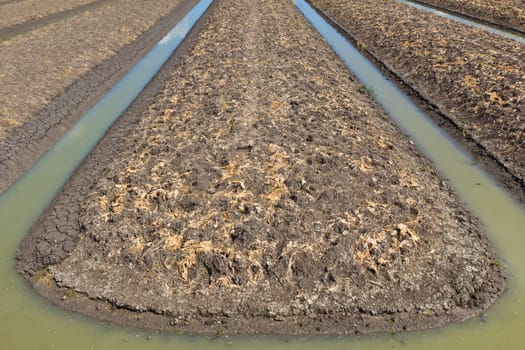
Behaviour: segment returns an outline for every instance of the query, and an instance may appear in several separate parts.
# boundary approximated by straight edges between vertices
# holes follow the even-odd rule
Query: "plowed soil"
[[[477,315],[493,303],[506,285],[497,259],[480,225],[429,163],[387,117],[293,5],[287,1],[218,0],[201,28],[179,53],[171,71],[164,71],[166,82],[144,112],[130,111],[106,136],[21,246],[18,267],[40,292],[64,307],[118,323],[180,331],[213,333],[338,334],[427,328]]]
[[[135,1],[121,0],[94,13],[88,12],[45,27],[0,43],[2,70],[0,77],[0,85],[2,89],[0,96],[0,142],[16,127],[20,126],[48,103],[56,95],[97,65],[110,58],[125,45],[133,41],[143,32],[153,25],[157,19],[168,12],[169,8],[177,4],[179,0],[163,0],[161,5],[158,1],[136,3]]]
[[[401,4],[394,0],[367,1],[353,0],[311,0],[313,4],[358,42],[359,46],[383,63],[407,84],[436,107],[459,127],[464,136],[472,138],[507,170],[511,173],[523,190],[525,182],[525,46],[513,41]]]
[[[525,33],[525,3],[521,0],[500,0],[496,1],[492,0],[416,0],[418,2],[453,11],[471,17],[480,19],[504,27],[510,28]]]
[[[42,22],[40,27],[0,42],[0,59],[2,63],[0,73],[0,194],[19,176],[69,128],[91,104],[106,91],[155,43],[181,18],[196,0],[183,1],[179,0],[145,1],[116,0],[107,2],[95,10],[85,11],[50,22]]]
[[[55,13],[72,9],[76,7],[98,1],[94,0],[60,0],[52,1],[30,0],[28,1],[15,2],[4,4],[0,3],[0,29],[17,24],[45,17]]]

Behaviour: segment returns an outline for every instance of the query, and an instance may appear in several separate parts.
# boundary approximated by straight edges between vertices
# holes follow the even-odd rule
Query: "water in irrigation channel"
[[[471,158],[460,149],[426,117],[391,83],[353,47],[321,18],[304,0],[295,0],[296,5],[328,42],[364,85],[372,88],[379,103],[413,139],[457,189],[474,212],[479,216],[509,265],[510,290],[483,319],[474,319],[460,325],[451,325],[437,330],[389,335],[372,335],[357,337],[212,337],[161,334],[114,326],[82,317],[59,309],[39,299],[16,272],[14,258],[18,244],[77,165],[102,135],[113,121],[104,121],[110,113],[117,118],[125,107],[141,90],[162,64],[156,57],[161,53],[166,59],[213,0],[203,0],[139,63],[145,65],[133,70],[118,84],[51,150],[19,181],[0,198],[0,349],[123,349],[317,349],[321,346],[326,349],[383,349],[387,348],[424,349],[521,349],[525,317],[525,258],[521,251],[525,244],[525,211],[516,203],[473,163]],[[144,70],[150,71],[145,78],[137,78]],[[135,86],[131,94],[129,84]],[[119,90],[126,85],[126,93]]]
[[[525,44],[525,36],[503,29],[499,28],[495,26],[483,23],[479,21],[472,20],[464,17],[454,15],[454,14],[447,12],[428,6],[426,6],[420,3],[407,0],[397,0],[401,3],[421,10],[426,11],[439,16],[464,24],[471,26],[502,37],[516,41],[522,44]]]

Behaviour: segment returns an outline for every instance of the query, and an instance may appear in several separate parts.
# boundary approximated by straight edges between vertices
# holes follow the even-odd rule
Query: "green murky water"
[[[510,290],[483,319],[474,319],[460,325],[453,325],[437,330],[391,335],[376,335],[357,337],[278,337],[225,337],[219,338],[160,334],[127,328],[116,327],[79,316],[57,308],[38,297],[16,272],[14,258],[20,241],[79,162],[112,122],[108,120],[108,108],[114,108],[113,113],[119,115],[120,102],[129,101],[129,84],[142,85],[134,72],[127,82],[121,84],[121,90],[125,85],[127,93],[123,94],[117,86],[104,98],[108,104],[92,111],[35,165],[33,169],[0,198],[0,349],[254,349],[368,349],[521,349],[524,340],[525,318],[525,256],[522,251],[525,247],[525,211],[476,166],[470,157],[455,146],[453,142],[421,114],[391,83],[387,81],[352,47],[320,18],[301,0],[295,0],[296,4],[330,43],[363,83],[374,91],[377,99],[401,126],[435,163],[440,170],[460,193],[469,207],[481,218],[491,237],[505,257],[505,264],[509,265]],[[170,38],[182,38],[191,26],[190,22],[181,22],[182,29],[173,32],[159,44],[166,46]],[[194,21],[209,5],[212,0],[203,0],[192,14]],[[150,58],[145,57],[153,73],[155,65]]]

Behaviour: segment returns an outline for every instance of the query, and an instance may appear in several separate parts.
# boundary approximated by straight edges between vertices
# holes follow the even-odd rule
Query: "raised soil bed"
[[[101,96],[177,22],[197,0],[132,1],[126,0],[115,0],[108,5],[100,7],[93,11],[87,11],[14,37],[0,43],[0,57],[2,64],[0,75],[0,194],[6,189],[73,125],[83,113]]]
[[[525,34],[525,3],[521,0],[436,0],[417,0],[417,2],[434,6],[440,8],[449,10],[471,17],[475,18],[507,28],[513,29]]]
[[[18,267],[39,292],[64,307],[113,322],[150,328],[191,332],[261,334],[347,334],[429,328],[475,316],[491,305],[506,285],[498,259],[479,224],[428,161],[382,111],[290,1],[275,1],[226,0],[217,2],[200,28],[158,78],[166,81],[144,111],[132,109],[111,129],[21,245]]]
[[[525,46],[513,41],[401,4],[394,0],[367,1],[353,0],[312,0],[311,2],[350,36],[356,40],[361,48],[383,64],[406,84],[416,91],[428,102],[437,107],[439,111],[459,128],[465,137],[471,138],[513,176],[523,189],[525,180]]]

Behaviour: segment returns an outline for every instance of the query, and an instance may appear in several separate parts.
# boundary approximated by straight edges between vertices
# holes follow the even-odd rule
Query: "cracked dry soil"
[[[121,324],[189,332],[260,334],[347,334],[428,328],[474,316],[492,304],[506,285],[496,254],[481,227],[431,165],[364,91],[317,33],[289,1],[218,0],[176,62],[165,83],[135,125],[119,122],[90,156],[21,246],[18,267],[40,293],[67,308]]]

